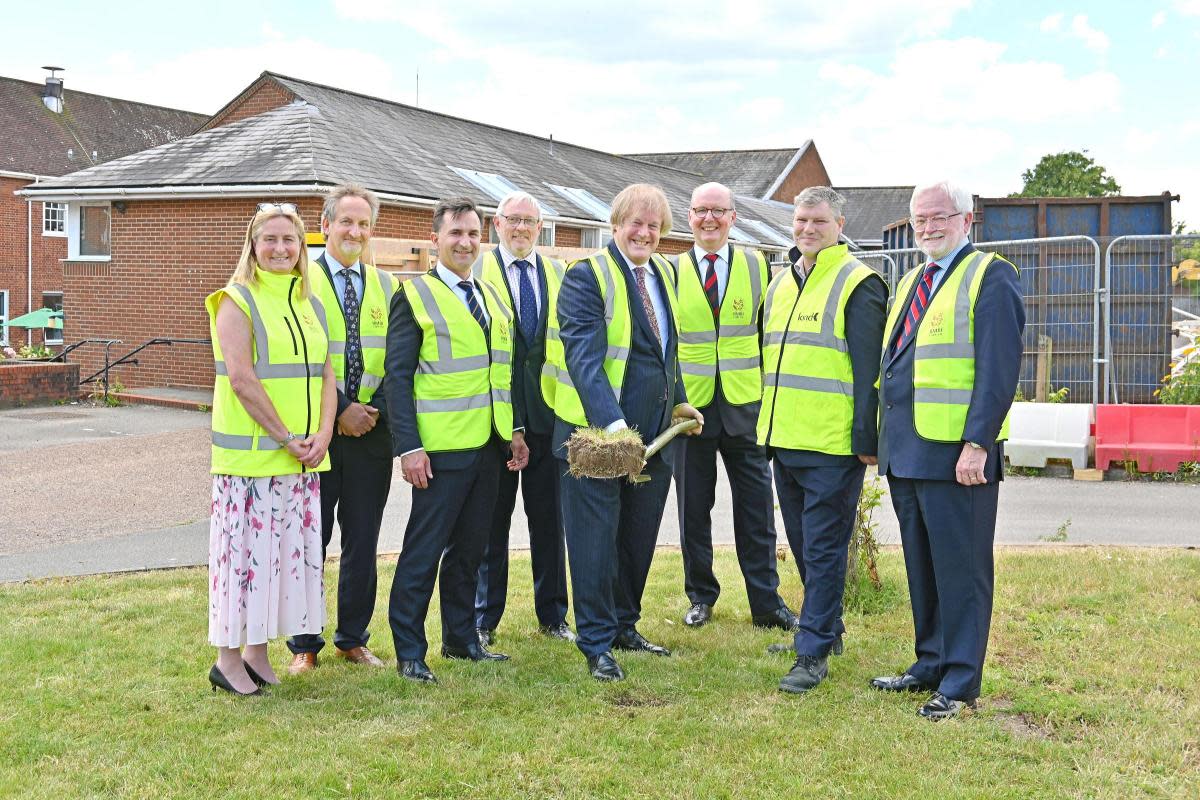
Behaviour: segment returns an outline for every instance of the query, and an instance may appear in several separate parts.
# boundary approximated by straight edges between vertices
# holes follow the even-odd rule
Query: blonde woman
[[[279,684],[266,652],[269,638],[321,631],[325,620],[319,471],[326,470],[336,408],[336,391],[323,308],[310,292],[304,225],[293,204],[260,204],[248,226],[241,257],[229,285],[207,297],[216,369],[212,423],[212,508],[209,551],[209,640],[217,649],[217,659],[208,676],[212,686],[240,696],[260,694],[263,686]]]

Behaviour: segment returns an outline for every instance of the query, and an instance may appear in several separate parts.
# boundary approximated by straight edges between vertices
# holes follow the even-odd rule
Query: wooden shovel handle
[[[689,418],[676,423],[672,425],[665,431],[658,436],[647,446],[644,458],[647,461],[669,443],[674,438],[678,435],[698,427],[700,423],[697,420]]]

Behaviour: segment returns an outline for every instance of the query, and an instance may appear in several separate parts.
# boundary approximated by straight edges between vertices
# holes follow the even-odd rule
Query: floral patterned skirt
[[[307,473],[255,478],[216,474],[213,479],[209,550],[209,642],[215,646],[230,647],[262,643],[279,636],[320,632],[325,622],[320,484],[317,474]]]

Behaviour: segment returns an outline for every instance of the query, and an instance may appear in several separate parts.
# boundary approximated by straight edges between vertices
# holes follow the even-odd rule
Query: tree
[[[1019,197],[1073,197],[1084,196],[1091,197],[1117,195],[1122,190],[1113,177],[1107,174],[1105,168],[1097,164],[1087,155],[1086,150],[1044,155],[1034,168],[1023,172],[1024,189],[1010,196]]]

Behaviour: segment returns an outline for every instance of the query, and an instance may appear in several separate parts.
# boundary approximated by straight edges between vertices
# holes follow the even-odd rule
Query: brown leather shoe
[[[295,653],[287,669],[288,673],[293,676],[300,675],[315,669],[318,665],[317,653],[313,652]]]
[[[360,646],[344,650],[340,648],[336,648],[335,653],[337,656],[355,664],[376,667],[385,667],[384,662],[376,656],[365,646]]]

